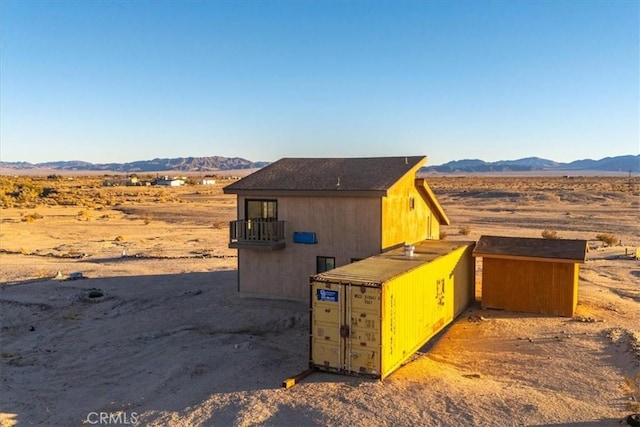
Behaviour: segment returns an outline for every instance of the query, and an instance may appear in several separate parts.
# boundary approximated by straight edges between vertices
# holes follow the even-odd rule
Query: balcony
[[[256,249],[272,250],[283,249],[285,246],[285,221],[253,219],[254,220],[238,220],[230,222],[230,237],[229,248]]]

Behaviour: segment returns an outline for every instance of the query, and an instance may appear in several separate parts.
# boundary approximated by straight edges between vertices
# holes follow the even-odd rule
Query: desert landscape
[[[634,256],[640,240],[640,179],[623,176],[449,176],[425,175],[452,222],[442,233],[443,239],[476,240],[482,235],[587,239],[590,250],[580,272],[579,300],[576,316],[568,318],[480,309],[482,264],[477,267],[477,301],[453,323],[385,381],[315,372],[291,389],[282,389],[282,381],[308,368],[308,302],[239,297],[236,291],[236,251],[228,248],[228,221],[236,218],[235,196],[221,193],[230,180],[220,180],[214,185],[105,187],[102,176],[0,176],[1,215],[0,232],[0,425],[62,426],[104,424],[166,426],[426,425],[431,426],[598,426],[615,425],[638,408],[640,376],[640,263]]]

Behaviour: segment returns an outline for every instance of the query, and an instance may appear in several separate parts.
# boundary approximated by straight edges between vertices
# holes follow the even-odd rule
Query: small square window
[[[317,259],[317,273],[321,273],[335,268],[335,259],[334,257],[330,257],[318,256]]]

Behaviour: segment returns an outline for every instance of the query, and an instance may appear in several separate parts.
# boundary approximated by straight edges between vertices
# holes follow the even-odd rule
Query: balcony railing
[[[230,239],[229,248],[235,248],[275,249],[281,249],[285,247],[285,221],[281,221],[265,219],[254,219],[250,220],[238,220],[230,222]]]

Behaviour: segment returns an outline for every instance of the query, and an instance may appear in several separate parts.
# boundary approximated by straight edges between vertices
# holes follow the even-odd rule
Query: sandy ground
[[[235,199],[215,190],[170,189],[171,194],[156,202],[137,197],[116,207],[41,206],[3,209],[0,227],[0,408],[2,425],[70,426],[75,425],[228,426],[372,425],[487,426],[507,425],[584,426],[616,425],[629,412],[622,382],[640,372],[640,263],[624,253],[640,245],[638,193],[627,192],[621,179],[481,178],[430,178],[431,184],[454,224],[446,229],[448,239],[476,239],[483,234],[538,237],[543,229],[556,230],[560,237],[590,239],[588,261],[581,267],[578,311],[574,319],[480,309],[478,302],[384,382],[316,372],[292,389],[282,389],[282,380],[306,369],[308,358],[308,303],[241,298],[236,294],[236,252],[227,248],[227,221],[235,217]],[[623,245],[603,249],[594,235],[604,232],[615,233]],[[82,272],[84,280],[65,280],[73,272]],[[460,234],[460,226],[469,226],[469,235]],[[36,211],[39,219],[24,220]]]

